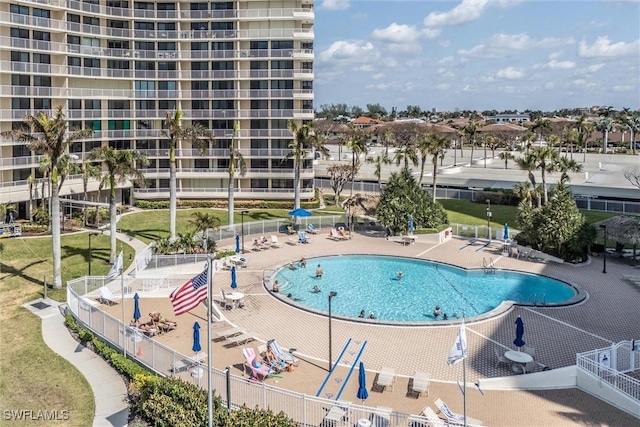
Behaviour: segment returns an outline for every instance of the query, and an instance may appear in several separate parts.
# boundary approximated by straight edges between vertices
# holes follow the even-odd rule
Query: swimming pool
[[[348,317],[358,318],[361,311],[365,311],[366,318],[372,311],[378,320],[396,322],[430,322],[441,320],[442,316],[434,317],[433,313],[436,306],[453,321],[455,313],[461,318],[463,308],[466,317],[477,316],[495,309],[504,301],[528,304],[536,302],[548,305],[560,305],[574,299],[577,293],[573,287],[548,277],[518,272],[496,270],[495,274],[487,274],[482,270],[466,270],[452,266],[423,260],[388,256],[358,255],[318,257],[308,260],[307,267],[294,270],[285,268],[276,273],[275,280],[279,281],[281,294],[289,296],[295,303],[320,312],[328,312],[328,293],[334,290],[338,295],[332,299],[332,314]],[[324,273],[322,278],[315,278],[316,268],[320,263]],[[399,271],[404,273],[400,280],[397,276]],[[320,292],[313,292],[314,286],[318,286]]]

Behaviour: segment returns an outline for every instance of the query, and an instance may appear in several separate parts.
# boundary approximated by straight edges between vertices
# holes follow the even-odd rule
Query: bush
[[[248,200],[235,200],[235,209],[291,209],[292,205],[291,201]],[[220,209],[227,208],[228,204],[226,199],[221,199],[217,200],[177,200],[177,208],[209,208]],[[165,200],[159,201],[155,201],[137,200],[134,205],[141,209],[169,209],[169,201]],[[302,202],[300,206],[304,209],[314,209],[319,207],[319,202],[316,197],[316,200],[309,202]]]
[[[23,235],[24,234],[44,234],[48,232],[48,225],[39,224],[31,223],[21,223],[21,227]]]
[[[235,251],[230,250],[228,251],[220,251],[216,253],[216,258],[221,259],[230,256],[234,256],[236,255]]]
[[[475,193],[474,202],[479,203],[486,203],[486,200],[490,200],[490,204],[500,205],[517,206],[520,201],[518,197],[514,194],[512,190],[489,191],[485,190],[486,191],[477,192]]]

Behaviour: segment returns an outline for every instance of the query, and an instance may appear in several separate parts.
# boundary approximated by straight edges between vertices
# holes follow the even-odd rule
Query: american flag
[[[170,295],[174,310],[175,315],[180,315],[190,311],[203,301],[208,298],[208,288],[207,284],[208,268],[201,273],[173,291]]]

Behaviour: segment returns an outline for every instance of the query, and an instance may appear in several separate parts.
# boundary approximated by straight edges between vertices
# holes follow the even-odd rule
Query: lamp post
[[[599,226],[604,232],[604,238],[603,265],[603,269],[602,273],[605,274],[607,273],[606,268],[607,248],[607,228],[606,224],[602,224]]]
[[[243,255],[245,253],[244,248],[244,215],[249,213],[249,211],[248,210],[244,210],[242,211],[241,212],[241,243],[242,247],[241,247]]]
[[[492,214],[490,206],[490,199],[486,199],[487,207],[487,214],[486,212],[487,217],[488,237],[489,241],[491,241],[491,235],[490,222]]]
[[[332,290],[329,294],[328,299],[328,303],[329,325],[329,372],[331,372],[333,367],[332,360],[332,313],[331,306],[332,298],[336,296],[337,296],[337,292],[333,291]]]
[[[96,236],[100,233],[89,233],[88,238],[88,275],[90,278],[92,271],[91,272],[92,255],[92,250],[91,237]]]

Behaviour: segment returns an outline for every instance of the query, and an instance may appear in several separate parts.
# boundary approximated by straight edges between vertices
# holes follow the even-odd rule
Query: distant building
[[[366,128],[373,125],[381,124],[385,123],[383,121],[363,116],[357,118],[351,123],[357,127],[362,128]]]
[[[486,117],[485,120],[489,123],[496,123],[500,124],[503,123],[522,123],[530,121],[530,116],[527,114],[498,114],[498,115]]]

